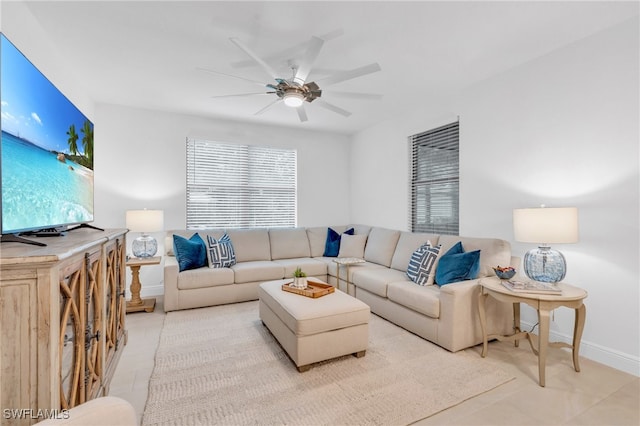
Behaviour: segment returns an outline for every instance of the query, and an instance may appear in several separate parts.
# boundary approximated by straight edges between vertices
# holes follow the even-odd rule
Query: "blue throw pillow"
[[[417,284],[423,286],[433,284],[433,267],[438,257],[441,246],[432,247],[429,241],[415,250],[412,255],[406,272],[408,277]]]
[[[208,244],[207,254],[208,260],[208,264],[210,268],[221,268],[230,267],[236,264],[235,251],[230,238],[226,232],[219,240],[209,235],[207,236]]]
[[[436,284],[440,286],[455,282],[477,278],[480,270],[480,250],[468,252],[464,252],[460,241],[440,258],[436,271],[435,278]]]
[[[178,262],[180,272],[186,270],[199,268],[207,265],[206,247],[204,242],[197,232],[189,239],[187,239],[178,235],[173,234],[173,239],[174,253]]]
[[[325,246],[325,250],[323,256],[328,257],[337,257],[339,252],[340,247],[341,235],[331,228],[328,228],[327,237]],[[343,233],[345,234],[354,235],[354,228],[350,228]]]
[[[443,257],[449,255],[456,254],[460,254],[464,253],[464,250],[461,241],[459,241],[446,252],[443,256]]]

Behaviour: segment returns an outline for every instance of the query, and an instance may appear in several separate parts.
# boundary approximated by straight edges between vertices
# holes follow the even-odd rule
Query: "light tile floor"
[[[538,386],[537,360],[526,341],[522,341],[519,348],[514,348],[513,343],[499,342],[490,342],[488,357],[502,362],[504,370],[515,376],[514,380],[415,424],[422,425],[640,425],[640,379],[634,376],[581,357],[581,373],[576,373],[573,369],[570,353],[562,349],[550,349],[548,358],[545,388]],[[141,420],[147,396],[149,379],[153,369],[155,354],[164,319],[162,300],[159,299],[154,313],[137,313],[127,315],[128,343],[124,350],[110,388],[110,395],[118,396],[132,403]],[[480,357],[481,346],[466,350]]]

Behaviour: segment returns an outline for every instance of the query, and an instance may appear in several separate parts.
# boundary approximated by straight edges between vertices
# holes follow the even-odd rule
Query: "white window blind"
[[[187,139],[187,229],[277,227],[296,227],[297,161],[297,154],[295,150],[256,146],[229,144]]]
[[[441,127],[408,137],[411,147],[411,195],[410,199],[411,227],[412,232],[424,232],[440,234],[458,235],[459,229],[459,123],[455,122]]]

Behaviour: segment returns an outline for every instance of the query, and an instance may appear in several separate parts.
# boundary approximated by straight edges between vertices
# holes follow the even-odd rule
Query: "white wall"
[[[512,209],[523,207],[534,207],[543,203],[549,206],[575,206],[579,208],[580,243],[555,247],[567,257],[568,272],[564,281],[584,288],[588,291],[586,324],[580,354],[640,376],[639,214],[639,45],[638,22],[636,18],[461,91],[459,95],[407,117],[393,119],[355,135],[352,146],[352,221],[406,229],[408,221],[408,136],[460,118],[461,235],[498,237],[511,241],[514,254],[520,256],[533,247],[513,241]],[[573,331],[573,312],[563,308],[556,313],[551,329],[554,338],[569,341]],[[534,311],[523,308],[523,321],[532,327],[537,321]]]
[[[263,126],[112,105],[98,104],[96,108],[95,151],[95,224],[104,227],[125,227],[125,210],[146,208],[165,210],[165,229],[184,229],[186,225],[186,201],[185,194],[186,172],[186,137],[216,141],[290,148],[298,151],[298,226],[313,226],[347,223],[350,217],[348,190],[349,139],[345,136],[270,126]],[[162,294],[162,267],[145,267],[140,270],[143,296]],[[164,245],[163,233],[154,235],[158,240],[160,253]],[[130,235],[129,243],[136,236]]]
[[[53,44],[38,22],[31,13],[24,2],[0,1],[0,29],[5,35],[43,74],[92,121],[94,120],[94,102],[87,94],[88,92],[80,80],[74,74],[73,68],[58,51],[57,47]]]

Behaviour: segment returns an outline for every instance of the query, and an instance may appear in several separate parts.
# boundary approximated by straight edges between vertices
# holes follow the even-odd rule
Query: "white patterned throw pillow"
[[[407,276],[416,284],[424,286],[433,284],[435,270],[434,266],[439,254],[441,246],[432,247],[430,242],[427,242],[414,251],[410,259],[407,271]]]
[[[207,239],[208,241],[207,250],[208,263],[210,268],[223,268],[235,265],[236,261],[235,252],[230,238],[226,233],[218,240],[208,234]]]

